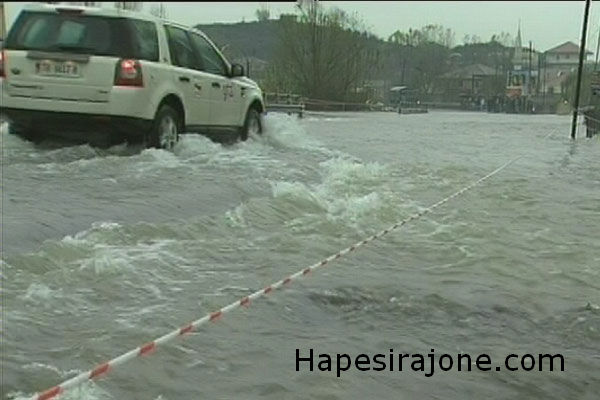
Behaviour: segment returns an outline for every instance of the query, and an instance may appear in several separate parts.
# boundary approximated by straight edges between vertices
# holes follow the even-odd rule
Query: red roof
[[[548,53],[576,53],[578,54],[580,50],[579,46],[570,41],[568,41],[551,49],[550,49],[545,52]],[[592,52],[588,51],[585,52],[588,54],[593,54]]]

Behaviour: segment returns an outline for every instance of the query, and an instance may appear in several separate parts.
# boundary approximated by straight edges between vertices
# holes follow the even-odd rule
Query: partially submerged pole
[[[589,11],[591,0],[586,0],[583,23],[579,57],[578,73],[577,77],[576,90],[574,102],[573,118],[572,121],[571,138],[575,140],[576,134],[576,128],[578,112],[580,91],[582,74],[583,70],[583,64],[585,52],[586,39],[587,27]]]
[[[598,62],[600,49],[600,29],[599,27],[598,35],[596,51],[596,54],[594,67],[594,71],[596,71],[598,66]]]
[[[5,8],[4,2],[0,2],[0,38],[1,40],[5,40],[6,36],[6,27]]]

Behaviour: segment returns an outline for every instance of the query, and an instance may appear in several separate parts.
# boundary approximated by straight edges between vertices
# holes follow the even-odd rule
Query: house
[[[573,42],[569,41],[550,49],[545,52],[547,66],[577,66],[579,61],[579,54],[580,48]],[[594,54],[590,51],[586,51],[584,56],[584,60],[587,60],[587,56]]]
[[[542,75],[542,92],[548,94],[563,94],[564,88],[564,83],[569,75],[576,72],[579,64],[579,55],[580,47],[572,42],[568,41],[546,51],[541,63]],[[584,59],[584,63],[589,62],[587,58],[594,53],[585,50]]]
[[[472,64],[457,68],[440,76],[438,87],[445,92],[445,101],[466,103],[490,98],[497,95],[496,83],[500,76],[498,70],[482,64]]]

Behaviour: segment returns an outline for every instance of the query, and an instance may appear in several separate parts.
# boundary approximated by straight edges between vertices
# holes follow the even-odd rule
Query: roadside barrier
[[[293,274],[286,277],[232,303],[223,307],[166,334],[152,341],[148,342],[109,361],[100,364],[93,368],[29,398],[29,400],[49,400],[86,381],[96,379],[106,375],[117,367],[135,358],[151,354],[156,348],[179,337],[190,333],[202,325],[219,320],[226,314],[242,306],[249,306],[251,302],[295,281],[309,274],[315,270],[328,265],[332,262],[383,236],[424,215],[429,213],[452,199],[464,193],[498,173],[524,156],[522,154],[505,163],[491,172],[434,204],[394,224],[387,228],[332,255]],[[547,134],[544,139],[551,135]]]

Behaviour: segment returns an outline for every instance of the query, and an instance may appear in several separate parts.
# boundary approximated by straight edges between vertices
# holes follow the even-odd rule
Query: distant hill
[[[463,44],[449,48],[435,41],[422,42],[414,45],[393,43],[371,34],[356,33],[357,37],[368,38],[368,53],[375,54],[379,65],[369,76],[370,85],[379,85],[383,93],[393,86],[407,86],[428,93],[433,92],[438,77],[458,69],[476,65],[494,69],[494,73],[504,74],[510,68],[512,49],[497,42]],[[278,19],[235,23],[199,24],[194,27],[206,33],[223,52],[230,61],[240,63],[247,68],[250,77],[264,84],[272,74],[266,66],[273,61],[277,55],[281,33],[284,25],[295,19],[294,15],[283,15]]]
[[[235,23],[233,24],[220,24],[196,25],[195,27],[208,35],[215,43],[220,48],[227,46],[224,52],[226,56],[233,58],[248,57],[253,57],[267,61],[271,61],[278,42],[278,30],[280,26],[280,20],[270,20],[261,22],[257,21]]]

